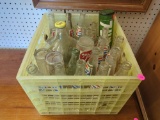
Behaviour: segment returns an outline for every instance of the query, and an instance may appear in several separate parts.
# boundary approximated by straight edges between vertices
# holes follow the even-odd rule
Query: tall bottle
[[[102,61],[99,66],[98,70],[96,74],[98,76],[106,76],[110,74],[109,72],[111,71],[109,71],[110,67],[108,63],[104,61]]]
[[[76,66],[76,70],[74,75],[77,76],[86,75],[85,72],[85,68],[86,62],[84,60],[80,59],[78,60],[77,61]]]
[[[66,72],[67,72],[67,75],[74,75],[76,69],[76,65],[78,58],[79,60],[79,55],[80,51],[77,49],[73,48],[72,53],[71,59],[70,60],[68,64]]]
[[[61,21],[59,21],[55,23],[56,30],[55,41],[51,44],[49,49],[51,49],[53,51],[59,51],[63,56],[65,66],[65,68],[68,63],[71,57],[71,53],[72,49],[76,47],[76,40],[68,35],[65,28],[66,25],[65,22]]]
[[[131,70],[132,64],[128,61],[127,61],[123,63],[122,64],[119,69],[115,74],[115,76],[128,76],[129,74],[128,75],[130,68]]]
[[[71,13],[66,13],[66,29],[70,37],[74,37],[74,31],[72,26]]]
[[[85,13],[80,13],[80,14],[77,27],[76,30],[76,39],[78,40],[85,32]]]
[[[47,17],[48,17],[49,26],[50,34],[49,38],[54,36],[55,34],[55,28],[54,23],[55,25],[54,13],[48,13]]]
[[[117,65],[119,56],[120,56],[121,51],[120,50],[117,46],[116,48],[112,48],[110,51],[109,55],[107,56],[105,60],[107,61],[105,62],[108,62],[111,68],[110,73],[110,75],[114,75],[116,70]]]
[[[102,37],[103,37],[105,41],[104,54],[104,59],[106,57],[110,50],[110,40],[108,36],[109,29],[104,27],[102,30]]]
[[[87,75],[95,75],[97,71],[98,65],[98,59],[100,51],[98,47],[94,47],[92,51],[92,53],[89,59],[86,64],[86,68],[85,71]]]

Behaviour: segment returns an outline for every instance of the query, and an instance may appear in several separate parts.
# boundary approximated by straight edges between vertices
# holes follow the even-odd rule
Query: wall
[[[39,22],[41,17],[43,13],[50,11],[59,12],[64,12],[63,10],[59,10],[41,9],[35,9],[32,4],[31,0],[2,0],[0,2],[0,48],[13,48],[17,49],[18,48],[27,48]],[[136,53],[144,39],[146,35],[156,16],[160,9],[160,0],[153,0],[149,9],[147,13],[129,12],[117,12],[117,16],[120,23],[124,31],[133,50],[135,54]],[[80,12],[78,11],[70,11],[73,12]],[[83,11],[86,12],[93,12],[91,11]]]

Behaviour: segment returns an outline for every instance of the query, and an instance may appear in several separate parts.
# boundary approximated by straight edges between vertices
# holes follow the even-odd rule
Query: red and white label
[[[82,28],[78,26],[76,32],[76,36],[79,37],[82,35]]]
[[[74,37],[74,32],[72,28],[70,31],[69,29],[69,33],[70,37]]]
[[[91,49],[90,51],[86,51],[84,52],[80,51],[80,53],[79,58],[85,60],[87,62],[91,55],[92,51]]]

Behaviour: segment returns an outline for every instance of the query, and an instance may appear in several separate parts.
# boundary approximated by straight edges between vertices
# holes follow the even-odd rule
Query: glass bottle
[[[71,13],[66,13],[66,29],[70,37],[74,37],[74,31],[72,27]]]
[[[106,41],[101,35],[98,40],[97,46],[100,50],[100,52],[98,60],[98,64],[100,64],[102,60],[103,62],[104,58],[104,49],[106,45]]]
[[[85,34],[87,36],[91,37],[93,39],[95,47],[97,44],[97,23],[96,22],[92,22],[88,28],[86,29]]]
[[[72,55],[67,67],[67,72],[66,70],[67,74],[68,75],[74,75],[76,68],[76,63],[79,57],[79,55],[80,51],[77,49],[73,48],[72,53]]]
[[[80,14],[77,27],[76,30],[76,39],[78,40],[82,35],[82,33],[85,33],[85,15],[87,14],[83,13],[80,13]]]
[[[108,63],[104,61],[102,61],[99,66],[99,68],[96,74],[98,76],[105,76],[109,75],[109,69],[110,67]]]
[[[100,51],[101,50],[97,47],[94,47],[92,51],[92,53],[89,59],[86,64],[86,68],[85,71],[87,75],[95,75],[97,71],[98,65],[98,59]]]
[[[94,48],[94,43],[92,39],[90,37],[86,36],[82,36],[77,42],[77,46],[76,46],[78,50],[80,50],[79,60],[80,59],[82,59],[86,61],[87,62],[90,57],[90,56],[92,52],[93,46]]]
[[[106,57],[110,50],[110,40],[108,36],[109,29],[104,27],[103,26],[102,33],[102,37],[103,37],[105,41],[104,52],[104,59]]]
[[[55,19],[54,14],[55,13],[48,13],[47,17],[48,17],[49,26],[50,34],[49,38],[53,37],[55,34],[55,25],[54,27],[55,22],[54,17]]]
[[[87,75],[85,73],[85,68],[86,62],[84,60],[80,59],[78,60],[77,61],[76,66],[76,70],[74,75],[77,76]]]
[[[76,40],[68,35],[66,31],[65,26],[66,25],[65,22],[61,21],[59,21],[55,23],[56,31],[55,40],[51,45],[49,49],[51,49],[53,51],[59,51],[63,56],[65,66],[65,68],[67,64],[68,66],[68,63],[71,57],[71,53],[72,49],[76,47]]]
[[[122,36],[117,36],[115,39],[112,47],[120,47],[118,48],[123,49],[123,47],[124,37]]]
[[[106,60],[106,61],[109,65],[109,73],[108,71],[109,75],[114,75],[116,68],[116,62],[114,58],[112,57],[114,56],[109,55]]]
[[[64,66],[64,64],[63,57],[61,53],[57,51],[53,51],[49,52],[46,56],[46,60],[45,58],[47,64],[46,67],[47,65],[47,70],[48,70],[50,75],[54,75],[55,73],[55,66],[58,64],[60,64]]]
[[[132,64],[128,61],[127,61],[123,63],[122,64],[119,69],[115,74],[115,76],[128,76],[129,74],[128,75],[130,68],[131,70]]]
[[[56,64],[55,67],[55,75],[62,76],[62,75],[66,75],[64,65],[62,64]]]
[[[45,75],[49,75],[49,73],[46,67],[46,64],[45,59],[46,55],[48,52],[48,50],[44,48],[39,48],[41,49],[35,50],[34,56],[38,67],[40,72]]]
[[[118,60],[120,59],[118,59],[121,54],[120,48],[118,47],[114,48],[113,47],[110,51],[109,55],[107,56],[106,57],[106,62],[108,62],[111,68],[110,75],[114,75],[115,72],[118,64]]]
[[[40,73],[40,71],[39,71],[37,66],[34,64],[29,64],[26,69],[28,73],[29,74],[35,76],[39,76],[44,74]]]

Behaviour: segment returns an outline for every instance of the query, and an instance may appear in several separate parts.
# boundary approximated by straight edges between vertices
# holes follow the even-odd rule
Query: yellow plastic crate
[[[45,43],[43,39],[43,34],[45,33],[49,35],[49,28],[48,23],[47,16],[48,15],[44,14],[40,23],[34,35],[26,53],[23,60],[20,68],[17,75],[17,79],[20,84],[30,99],[37,110],[41,115],[54,115],[77,114],[117,114],[122,108],[141,82],[137,77],[138,74],[141,74],[141,71],[138,65],[133,53],[121,27],[116,18],[115,20],[114,25],[114,36],[119,35],[124,36],[125,40],[124,45],[124,52],[128,60],[132,63],[131,76],[31,76],[26,73],[26,68],[31,62],[35,63],[34,55],[34,50],[43,47]],[[98,23],[98,14],[87,14],[86,19],[87,25],[94,21]],[[65,20],[65,14],[55,14],[56,20]],[[78,14],[72,14],[73,23],[75,27],[78,18]],[[100,86],[94,89],[89,86],[94,85]]]

